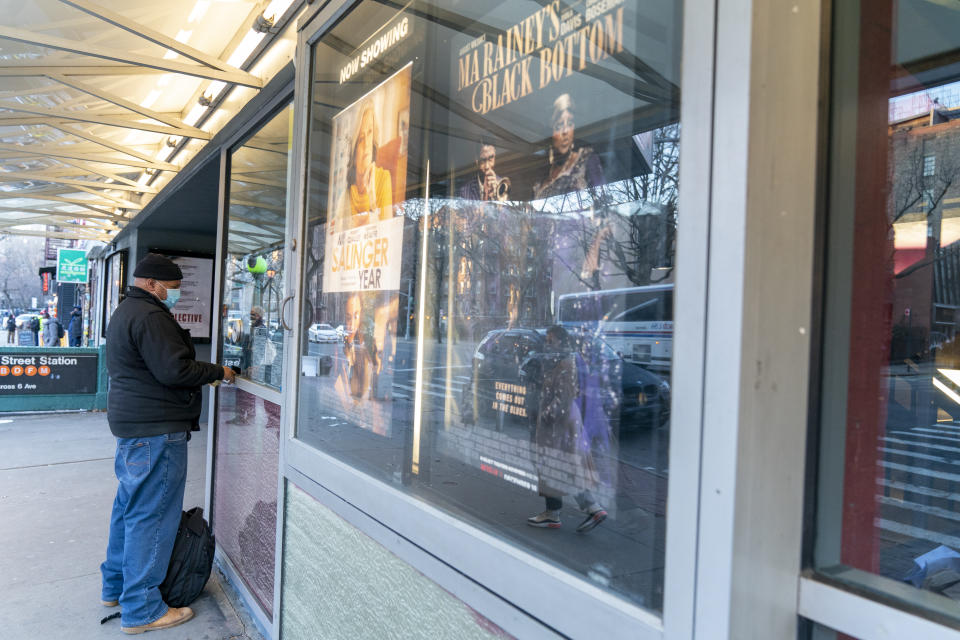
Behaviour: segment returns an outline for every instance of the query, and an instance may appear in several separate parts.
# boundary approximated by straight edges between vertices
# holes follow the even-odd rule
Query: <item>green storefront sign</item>
[[[68,249],[59,248],[58,252],[56,281],[61,282],[87,283],[88,279],[87,264],[87,254],[86,250]]]

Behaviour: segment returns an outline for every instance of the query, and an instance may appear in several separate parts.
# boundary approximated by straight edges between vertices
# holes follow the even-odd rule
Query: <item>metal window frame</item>
[[[294,438],[299,376],[289,376],[284,386],[285,406],[281,444],[281,476],[292,481],[430,578],[507,631],[526,638],[534,628],[542,635],[594,636],[601,629],[608,638],[689,638],[694,616],[693,584],[696,578],[696,545],[700,483],[702,406],[706,334],[707,252],[709,223],[712,131],[715,3],[708,0],[686,0],[683,11],[682,80],[684,134],[680,195],[686,210],[680,221],[676,287],[680,304],[687,307],[675,317],[674,398],[684,393],[685,403],[674,403],[671,439],[684,444],[670,449],[669,508],[667,518],[666,570],[663,617],[614,596],[569,573],[383,483]],[[301,224],[306,203],[309,108],[311,92],[313,45],[359,0],[332,0],[301,23],[296,55],[294,148],[290,174],[291,205],[288,214],[288,229],[298,246],[306,246],[306,229]],[[299,371],[303,299],[297,291],[292,342],[287,345],[286,371]],[[282,614],[282,553],[283,517],[278,524],[278,573],[273,636],[279,637]],[[304,263],[301,255],[296,263],[300,272],[288,281],[299,282]],[[509,578],[504,578],[504,566],[509,567]]]
[[[940,624],[927,618],[835,586],[811,577],[802,577],[799,582],[798,614],[825,627],[862,640],[886,640],[892,638],[922,638],[926,640],[956,640],[959,632],[955,628]]]
[[[717,0],[716,5],[710,214],[703,407],[702,458],[697,529],[693,629],[688,638],[790,638],[798,633],[797,607],[800,569],[811,356],[814,331],[815,251],[823,109],[821,102],[825,57],[822,17],[825,3],[772,3],[755,0]]]

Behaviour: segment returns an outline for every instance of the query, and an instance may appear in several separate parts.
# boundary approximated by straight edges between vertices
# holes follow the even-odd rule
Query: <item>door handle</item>
[[[292,327],[288,325],[286,321],[285,310],[286,306],[289,301],[293,300],[295,296],[292,295],[285,298],[282,303],[281,307],[280,320],[283,327],[286,331],[293,331]]]

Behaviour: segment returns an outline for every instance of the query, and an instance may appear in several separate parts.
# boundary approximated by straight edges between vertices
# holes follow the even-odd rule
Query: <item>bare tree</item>
[[[941,214],[940,206],[950,188],[960,175],[960,164],[953,155],[945,153],[934,156],[924,153],[922,146],[918,146],[894,169],[893,196],[894,209],[891,223],[896,223],[918,205],[922,206],[928,221],[937,223]],[[929,155],[934,163],[932,172],[925,161]],[[939,242],[939,228],[936,228],[936,238]]]
[[[0,236],[0,306],[7,308],[30,307],[32,297],[42,298],[42,287],[38,272],[44,261],[43,249],[44,241],[40,238],[30,238],[5,234]]]

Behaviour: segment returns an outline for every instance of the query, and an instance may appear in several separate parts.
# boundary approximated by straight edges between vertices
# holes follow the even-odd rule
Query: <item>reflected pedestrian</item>
[[[577,526],[576,531],[582,533],[590,531],[607,518],[607,511],[596,502],[590,490],[597,485],[597,475],[590,449],[590,444],[584,432],[578,399],[579,390],[576,360],[569,347],[570,341],[566,330],[557,324],[547,329],[543,362],[543,373],[535,437],[539,494],[545,498],[546,510],[527,519],[528,525],[541,528],[561,528],[560,514],[564,495],[573,494],[580,509],[586,514],[586,518]]]
[[[60,340],[64,334],[64,330],[61,323],[56,316],[51,316],[45,308],[42,313],[43,319],[42,339],[44,347],[55,347],[59,345]]]
[[[16,344],[16,321],[13,314],[10,314],[6,317],[4,327],[7,333],[7,344],[13,345]]]
[[[27,331],[28,335],[28,346],[38,346],[38,336],[41,328],[40,319],[38,316],[32,314],[27,318],[25,319],[21,326],[21,332]]]
[[[244,333],[241,342],[241,356],[240,369],[248,379],[263,380],[260,374],[265,363],[260,361],[254,363],[254,340],[257,330],[266,326],[263,319],[264,311],[261,306],[253,306],[248,314],[249,320],[248,330]],[[249,424],[256,414],[256,397],[249,393],[239,390],[236,394],[236,414],[226,423],[233,425],[244,425]]]
[[[83,323],[82,310],[80,305],[75,305],[71,313],[68,326],[69,346],[74,347],[82,347]]]

